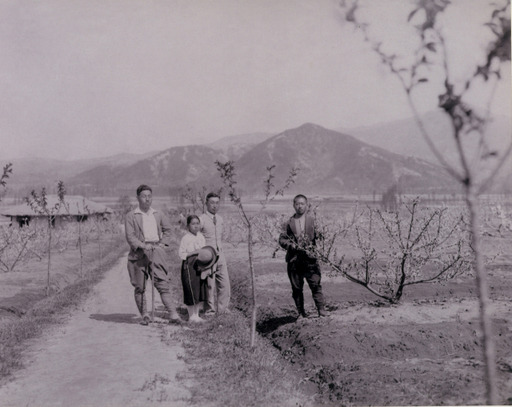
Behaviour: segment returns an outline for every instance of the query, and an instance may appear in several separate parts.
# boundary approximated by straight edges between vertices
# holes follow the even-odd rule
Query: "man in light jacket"
[[[148,325],[150,318],[147,311],[145,292],[148,278],[153,278],[155,288],[159,292],[162,302],[169,314],[171,323],[180,323],[181,319],[173,303],[169,278],[166,253],[164,248],[168,246],[171,238],[171,224],[163,212],[151,208],[152,200],[152,189],[146,185],[140,185],[137,189],[137,199],[139,204],[137,208],[126,214],[125,227],[126,238],[130,247],[130,251],[128,255],[128,270],[131,283],[134,288],[134,296],[137,307],[142,317],[141,325]]]
[[[222,217],[217,214],[220,202],[220,198],[218,194],[211,192],[206,197],[206,212],[199,216],[201,228],[200,229],[206,240],[206,244],[215,248],[219,256],[218,262],[213,269],[213,273],[207,278],[207,300],[205,304],[205,316],[213,316],[218,312],[219,314],[231,312],[228,308],[231,294],[230,281],[227,265],[222,245],[223,221]],[[215,294],[217,294],[217,307],[215,307]]]

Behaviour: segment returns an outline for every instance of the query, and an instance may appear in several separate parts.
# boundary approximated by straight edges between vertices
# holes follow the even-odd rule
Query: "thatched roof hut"
[[[57,196],[53,195],[46,195],[47,209],[52,213],[53,218],[53,222],[58,222],[64,219],[71,219],[79,221],[87,220],[89,216],[104,217],[114,211],[103,204],[96,203],[81,196],[64,196],[64,205],[58,205],[59,201]],[[10,217],[12,222],[15,220],[21,226],[27,224],[33,219],[43,218],[46,219],[47,215],[32,208],[27,202],[13,206],[7,206],[0,208],[0,215]]]

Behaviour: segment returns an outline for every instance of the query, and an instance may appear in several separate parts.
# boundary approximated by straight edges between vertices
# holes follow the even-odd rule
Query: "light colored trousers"
[[[161,298],[163,304],[166,309],[172,316],[176,316],[176,309],[173,301],[170,283],[167,273],[166,256],[164,249],[157,247],[150,253],[144,251],[145,255],[141,259],[133,261],[129,259],[127,265],[131,283],[134,288],[134,296],[136,304],[141,316],[147,315],[147,306],[145,294],[148,276],[145,271],[147,266],[149,265],[151,272],[155,276],[154,283],[155,287]]]
[[[231,293],[229,276],[226,261],[223,253],[221,251],[217,265],[217,270],[214,275],[207,278],[207,300],[205,304],[205,312],[212,310],[221,313],[228,309]],[[215,293],[217,296],[217,310],[215,306]]]

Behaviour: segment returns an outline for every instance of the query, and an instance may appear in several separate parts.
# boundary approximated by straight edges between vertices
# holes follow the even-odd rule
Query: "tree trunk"
[[[52,232],[51,217],[49,217],[48,222],[48,230],[49,234],[48,243],[48,262],[47,277],[46,296],[49,296],[50,292],[50,279],[51,259],[51,248]]]
[[[97,224],[96,225],[98,229],[98,246],[99,264],[99,272],[103,271],[102,270],[102,260],[101,241],[101,231],[100,226],[101,225]]]
[[[256,297],[255,280],[255,276],[253,264],[253,251],[252,228],[249,222],[248,229],[248,250],[250,273],[251,277],[252,295],[252,301],[253,305],[251,322],[251,334],[250,347],[253,348],[255,343],[256,329],[257,306]]]
[[[83,278],[83,259],[82,244],[81,225],[81,220],[79,217],[78,224],[78,242],[80,258],[80,278]]]
[[[483,352],[485,367],[486,401],[487,405],[492,405],[497,404],[496,377],[496,370],[495,351],[492,328],[492,321],[488,313],[489,297],[487,277],[483,261],[480,236],[480,218],[478,198],[473,192],[467,191],[466,199],[468,208],[470,213],[470,224],[472,235],[472,245],[475,255],[474,263],[476,275],[477,290],[479,301],[479,306],[480,322],[482,334]]]

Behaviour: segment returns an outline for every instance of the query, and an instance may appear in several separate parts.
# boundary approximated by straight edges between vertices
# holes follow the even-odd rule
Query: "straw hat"
[[[205,246],[199,250],[195,261],[198,271],[203,271],[211,268],[215,265],[218,260],[219,256],[216,251],[212,246]]]

